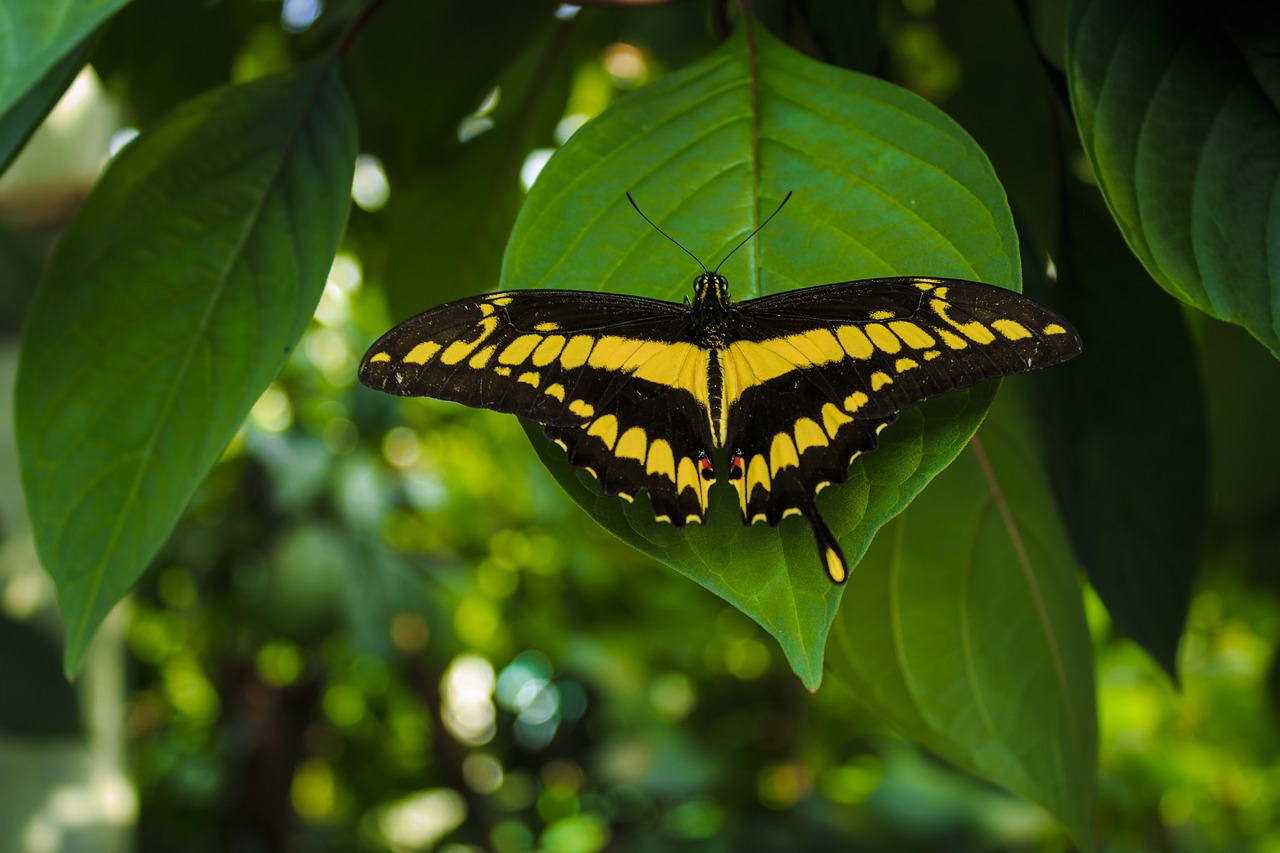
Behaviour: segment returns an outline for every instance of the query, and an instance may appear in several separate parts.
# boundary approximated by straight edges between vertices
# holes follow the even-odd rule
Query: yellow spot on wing
[[[880,320],[892,319],[895,315],[894,312],[885,310],[872,311],[870,315],[871,319]]]
[[[829,443],[826,435],[814,420],[807,418],[800,418],[794,424],[794,433],[798,453],[803,454],[808,448],[825,446]]]
[[[489,345],[472,356],[468,363],[471,368],[476,369],[483,368],[488,362],[496,350],[496,345]]]
[[[677,469],[677,493],[681,493],[686,489],[693,489],[701,500],[700,480],[696,465],[690,457],[682,457],[679,462]]]
[[[549,332],[558,330],[561,326],[555,322],[545,322],[534,325],[535,331]]]
[[[477,303],[477,308],[480,310],[482,317],[486,317],[494,313],[495,309],[494,305],[488,302]]]
[[[796,467],[799,463],[797,449],[790,435],[786,433],[778,433],[773,438],[770,450],[770,467],[774,477],[782,469],[789,467]]]
[[[505,306],[511,304],[514,300],[510,297],[500,294],[494,294],[487,299],[496,306]]]
[[[544,393],[562,402],[564,401],[565,395],[565,390],[562,384],[554,383],[544,389]]]
[[[1048,324],[1043,329],[1043,333],[1046,335],[1057,335],[1066,334],[1066,329],[1062,326],[1058,324]]]
[[[936,350],[929,350],[925,352],[924,351],[923,356],[926,361],[930,361],[940,357],[941,353]]]
[[[823,428],[830,437],[834,438],[837,432],[842,425],[853,420],[842,412],[833,403],[825,403],[822,409]]]
[[[901,342],[896,335],[883,325],[872,323],[865,326],[863,330],[867,336],[877,348],[889,354],[895,354],[901,350]]]
[[[895,363],[895,368],[896,372],[900,373],[919,367],[919,363],[912,359],[908,358],[898,358]]]
[[[837,551],[831,548],[827,548],[824,556],[827,573],[832,580],[837,583],[843,583],[847,576],[847,570],[844,562]]]
[[[878,391],[883,387],[887,385],[892,384],[893,380],[890,376],[882,371],[876,371],[871,375],[870,380],[871,387],[873,391]]]
[[[505,347],[498,357],[500,363],[512,365],[519,364],[526,360],[541,341],[542,336],[529,334],[517,337]]]
[[[554,361],[560,354],[566,342],[565,336],[551,335],[542,340],[533,353],[532,362],[535,366],[543,367]]]
[[[782,517],[785,518],[794,516],[803,515],[800,509],[793,507],[789,507],[783,510]]]
[[[859,391],[852,394],[844,400],[844,407],[847,412],[854,413],[869,401],[868,395],[863,392]],[[874,388],[874,374],[872,380]],[[879,373],[875,375],[883,375],[885,374]]]
[[[498,328],[499,320],[497,316],[483,318],[475,324],[480,333],[473,340],[455,340],[448,346],[440,356],[440,362],[449,365],[457,364],[469,355],[488,337]]]
[[[759,346],[771,351],[794,363],[818,365],[843,360],[846,355],[835,336],[828,329],[815,329],[806,332],[759,342]],[[797,353],[802,357],[798,362],[794,357]]]
[[[586,418],[591,418],[594,414],[594,407],[583,400],[577,399],[571,402],[568,407],[569,411],[574,414]]]
[[[639,427],[633,427],[624,432],[613,451],[618,458],[630,458],[644,463],[647,447],[647,437],[644,430]]]
[[[589,366],[602,369],[631,372],[637,369],[652,357],[668,347],[667,343],[615,336],[604,336],[597,341],[588,359]]]
[[[917,288],[923,291],[929,291],[935,286],[931,283],[921,281],[923,282],[917,282],[913,285]]]
[[[437,352],[441,349],[440,345],[436,343],[428,341],[417,344],[403,359],[404,363],[417,364],[424,364]]]
[[[1010,340],[1017,340],[1031,337],[1031,332],[1018,322],[1008,319],[1003,318],[992,321],[991,326],[998,332],[1006,338]]]
[[[577,335],[570,339],[560,355],[561,365],[567,369],[574,369],[585,364],[594,343],[594,338],[587,335]]]
[[[849,356],[856,359],[868,359],[874,353],[875,347],[862,330],[856,326],[850,325],[837,328],[837,335],[840,343]]]
[[[541,380],[541,376],[539,372],[532,371],[522,373],[518,378],[516,382],[527,384],[535,388],[539,387]]]
[[[968,346],[968,342],[948,330],[939,328],[936,331],[945,345],[952,349],[963,349]]]
[[[770,486],[769,467],[763,455],[754,455],[748,465],[744,487],[746,493],[749,498],[756,485],[763,486],[767,492]]]
[[[381,352],[376,354],[369,359],[369,363],[387,362],[391,361],[391,356],[385,352]]]
[[[511,370],[509,367],[501,366],[494,367],[494,372],[498,375],[505,377],[511,376]]]
[[[918,325],[912,322],[899,320],[888,324],[889,328],[896,334],[909,346],[915,349],[922,349],[934,346],[935,342],[934,338]]]
[[[604,415],[592,422],[587,434],[599,437],[611,451],[616,443],[618,424],[617,419],[612,415]]]
[[[659,475],[675,483],[676,479],[676,471],[673,453],[670,445],[665,439],[654,439],[648,450],[646,465],[646,473],[653,475]]]
[[[978,321],[960,322],[950,317],[948,313],[953,306],[939,298],[930,299],[930,306],[938,317],[976,343],[985,345],[994,341],[995,337],[991,330]],[[940,288],[936,291],[940,298],[944,289]]]

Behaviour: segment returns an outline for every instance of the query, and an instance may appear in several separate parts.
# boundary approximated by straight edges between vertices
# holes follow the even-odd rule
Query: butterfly
[[[589,471],[604,494],[631,500],[646,490],[656,519],[680,527],[706,521],[709,492],[720,470],[736,491],[743,524],[778,524],[791,515],[804,518],[812,529],[822,570],[838,585],[850,574],[841,546],[816,507],[817,492],[846,480],[853,459],[876,448],[879,434],[903,410],[929,398],[992,378],[1057,365],[1081,353],[1081,339],[1062,315],[1015,292],[983,283],[948,278],[901,276],[821,285],[735,302],[726,278],[700,264],[691,299],[682,304],[621,294],[558,290],[509,290],[454,301],[409,318],[376,341],[361,360],[358,379],[372,389],[403,396],[425,396],[513,414],[541,425],[545,434],[565,451],[569,464]],[[728,456],[722,469],[715,457],[722,448]]]

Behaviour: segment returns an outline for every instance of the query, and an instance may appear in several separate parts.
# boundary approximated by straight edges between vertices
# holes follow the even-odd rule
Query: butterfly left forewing
[[[667,302],[619,295],[568,291],[511,291],[456,301],[420,314],[392,329],[369,349],[359,367],[360,382],[374,389],[404,396],[427,396],[510,413],[541,423],[571,426],[584,422],[582,409],[606,402],[643,363],[680,339],[685,323],[677,306]]]

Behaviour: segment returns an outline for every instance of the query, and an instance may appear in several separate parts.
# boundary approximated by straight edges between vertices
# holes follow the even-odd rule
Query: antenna
[[[793,192],[789,191],[772,214],[727,254],[717,266],[713,272],[718,272],[719,268],[739,249],[744,245],[772,220],[792,196]]]
[[[703,263],[690,251],[664,231],[643,213],[628,191],[626,197],[638,214],[656,230],[670,241],[695,260],[703,270],[705,274],[709,272]]]

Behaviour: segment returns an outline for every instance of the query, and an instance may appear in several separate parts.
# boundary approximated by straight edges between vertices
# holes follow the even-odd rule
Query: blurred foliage
[[[354,385],[355,364],[367,343],[405,313],[440,301],[428,276],[445,269],[452,296],[489,287],[533,167],[582,123],[637,87],[698,59],[717,44],[731,15],[717,2],[588,7],[560,21],[552,4],[434,4],[386,3],[356,41],[341,70],[363,131],[355,210],[313,323],[209,475],[129,601],[122,642],[110,639],[73,692],[59,678],[59,629],[23,516],[7,408],[0,437],[0,776],[27,784],[0,796],[0,848],[21,850],[108,849],[76,832],[95,819],[130,827],[138,850],[632,851],[1070,849],[1068,836],[1043,810],[955,771],[898,736],[839,685],[807,694],[768,635],[739,612],[610,537],[568,500],[532,452],[516,419],[432,401],[400,402]],[[1098,679],[1100,770],[1096,836],[1107,850],[1280,850],[1280,757],[1277,568],[1280,564],[1280,461],[1271,428],[1280,399],[1280,369],[1264,348],[1237,328],[1197,315],[1175,339],[1194,350],[1205,380],[1209,486],[1198,581],[1175,569],[1188,619],[1174,602],[1145,650],[1120,634],[1136,630],[1086,594]],[[816,57],[887,78],[947,109],[987,151],[1011,198],[1025,244],[1062,261],[1072,237],[1116,253],[1115,233],[1063,228],[1064,195],[1101,208],[1062,90],[1063,2],[778,0],[756,6],[771,31]],[[85,103],[113,102],[126,124],[144,128],[206,88],[294,66],[325,51],[363,5],[355,2],[135,0],[103,28],[89,56],[103,87]],[[93,182],[107,144],[63,102],[0,186],[0,399],[10,405],[16,331],[50,246]],[[1083,447],[1111,413],[1089,389],[1064,385],[1042,415]],[[1186,406],[1196,392],[1149,402],[1146,426],[1127,410],[1129,444],[1176,443],[1159,405]],[[108,773],[75,774],[65,755],[78,749],[130,776],[129,793]],[[1148,391],[1141,363],[1093,380]],[[125,689],[111,694],[110,659],[127,659]],[[15,137],[12,112],[0,114],[0,144]],[[78,161],[56,148],[59,132],[82,151]],[[1153,494],[1163,486],[1130,472],[1130,482]],[[126,759],[102,727],[124,735]],[[437,92],[448,108],[425,109]]]

